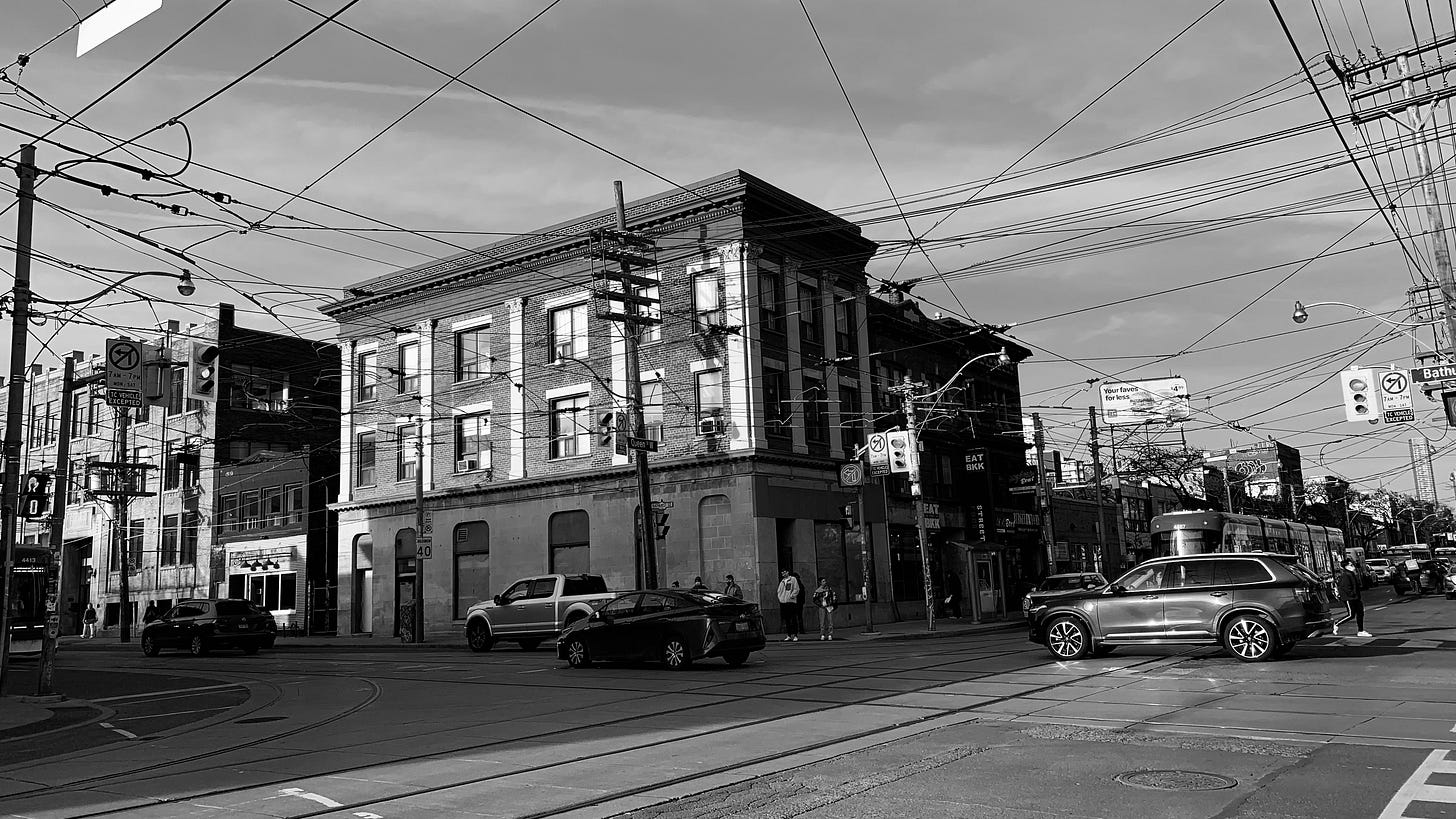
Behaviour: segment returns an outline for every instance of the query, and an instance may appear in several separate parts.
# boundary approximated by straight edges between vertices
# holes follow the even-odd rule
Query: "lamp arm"
[[[179,280],[178,289],[185,297],[195,291],[190,270],[185,270],[181,273],[174,273],[167,271],[143,271],[130,274],[111,284],[94,294],[84,298],[68,300],[56,300],[44,298],[37,295],[32,295],[32,301],[59,306],[69,306],[91,302],[121,287],[131,280],[147,276],[164,276]]]

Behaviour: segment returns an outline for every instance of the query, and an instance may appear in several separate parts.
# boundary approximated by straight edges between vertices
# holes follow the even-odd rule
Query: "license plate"
[[[745,622],[737,622],[739,623],[734,623],[732,627],[733,631],[750,631],[750,625]]]
[[[243,622],[238,625],[239,630],[247,630],[250,628],[250,624]]]

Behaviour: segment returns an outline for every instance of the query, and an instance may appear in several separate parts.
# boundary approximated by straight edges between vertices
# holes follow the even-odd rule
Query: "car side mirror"
[[[589,619],[605,623],[610,623],[612,619],[611,615],[596,610],[590,617]]]
[[[1113,595],[1121,595],[1126,593],[1127,589],[1123,586],[1114,584],[1108,587],[1108,592]]]

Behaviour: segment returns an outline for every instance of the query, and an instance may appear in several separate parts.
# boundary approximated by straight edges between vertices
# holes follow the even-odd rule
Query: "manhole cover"
[[[1236,780],[1215,774],[1193,771],[1171,770],[1144,770],[1124,772],[1115,776],[1115,780],[1129,786],[1148,789],[1174,791],[1196,791],[1232,788],[1238,784]]]
[[[250,724],[263,723],[277,721],[287,719],[283,716],[261,716],[236,720],[234,724]]]

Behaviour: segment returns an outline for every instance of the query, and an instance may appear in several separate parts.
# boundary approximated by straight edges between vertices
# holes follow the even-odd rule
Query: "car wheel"
[[[1063,617],[1053,621],[1047,628],[1047,646],[1052,655],[1063,660],[1074,660],[1081,659],[1089,653],[1091,640],[1087,628],[1079,621],[1070,617]]]
[[[467,627],[467,644],[473,652],[488,652],[493,647],[494,641],[488,626],[482,620],[472,620]]]
[[[150,657],[156,657],[160,652],[160,647],[151,635],[143,635],[142,640],[142,650],[145,656]]]
[[[1223,629],[1223,644],[1226,650],[1238,659],[1245,662],[1254,662],[1266,660],[1273,656],[1281,642],[1273,626],[1265,619],[1251,615],[1237,615]]]
[[[664,643],[662,649],[662,662],[671,670],[683,670],[689,667],[692,661],[691,655],[687,645],[680,637],[670,635]]]
[[[258,654],[260,649],[260,645],[255,643],[246,645],[243,649],[245,654],[250,656]]]
[[[526,639],[518,641],[519,646],[525,651],[533,651],[538,648],[542,641],[541,639]]]
[[[592,662],[587,646],[582,638],[573,638],[566,644],[564,652],[568,665],[573,668],[582,668],[589,667]]]
[[[745,651],[729,652],[722,656],[729,666],[736,667],[742,666],[747,660],[749,656],[749,652]]]
[[[199,635],[193,637],[189,645],[189,651],[194,656],[205,656],[208,652],[208,647],[204,638]]]

